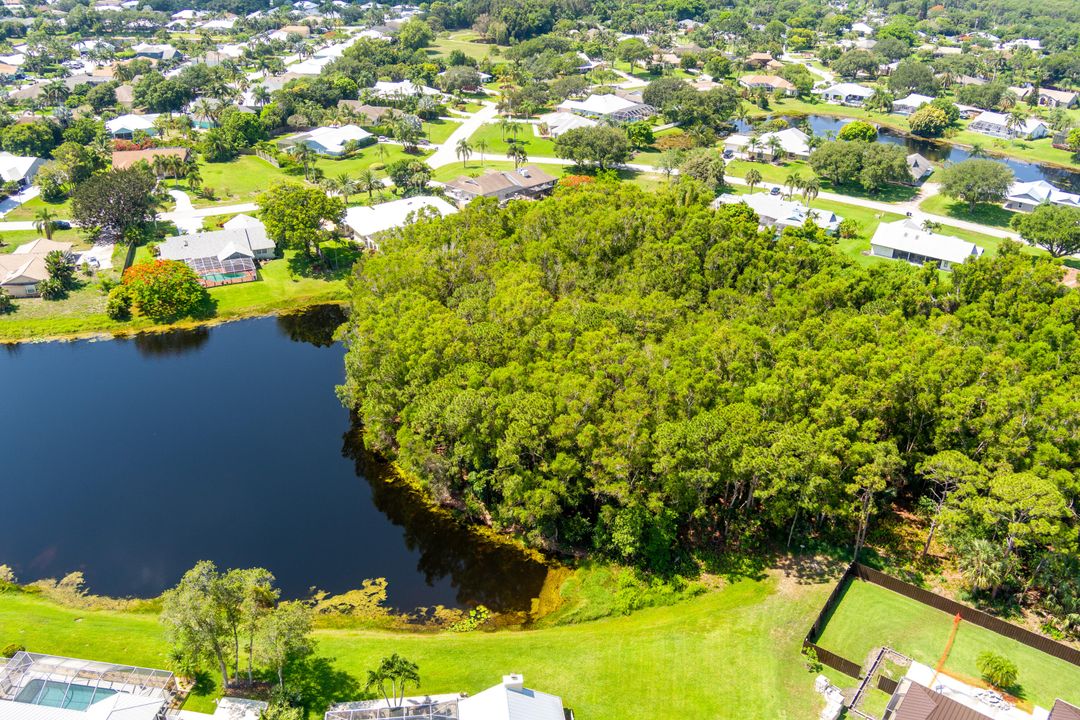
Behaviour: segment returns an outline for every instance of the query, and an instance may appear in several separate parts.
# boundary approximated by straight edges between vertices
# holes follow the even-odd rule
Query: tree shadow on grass
[[[294,695],[307,712],[321,716],[330,705],[342,702],[369,699],[373,696],[363,690],[359,682],[352,676],[334,666],[334,659],[320,656],[313,656],[296,663],[290,668],[286,677],[286,684],[290,695]]]
[[[361,249],[351,243],[340,243],[330,242],[322,245],[322,258],[314,257],[303,251],[293,254],[287,261],[290,273],[300,277],[320,279],[329,281],[344,279],[362,253]]]

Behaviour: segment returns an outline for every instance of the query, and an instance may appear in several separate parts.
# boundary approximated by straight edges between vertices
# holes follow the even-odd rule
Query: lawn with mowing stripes
[[[774,576],[762,581],[745,580],[676,604],[593,621],[524,631],[470,632],[410,632],[364,629],[317,629],[317,652],[362,687],[367,670],[376,666],[381,658],[396,652],[418,664],[422,683],[416,694],[462,691],[474,693],[498,682],[502,674],[523,672],[527,686],[558,694],[579,717],[595,720],[623,720],[641,716],[644,707],[655,720],[679,720],[683,718],[768,718],[772,720],[801,720],[816,716],[822,706],[799,653],[801,638],[830,589],[827,584],[807,584]],[[154,614],[66,609],[32,594],[0,593],[0,646],[16,641],[35,651],[155,667],[169,666],[164,630]],[[209,684],[188,702],[188,709],[210,711],[215,689]],[[361,692],[356,689],[330,699],[355,699]]]
[[[945,648],[953,623],[951,615],[870,583],[857,581],[851,583],[819,639],[817,645],[861,664],[875,647],[888,646],[926,665],[935,666]],[[1057,698],[1080,705],[1080,668],[974,624],[962,622],[944,669],[952,673],[972,678],[980,676],[975,660],[981,652],[989,650],[1011,659],[1019,667],[1018,690],[1012,692],[1018,697],[1049,709]]]

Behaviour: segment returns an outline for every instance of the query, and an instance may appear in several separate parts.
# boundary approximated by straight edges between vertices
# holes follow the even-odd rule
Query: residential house
[[[45,259],[50,252],[59,251],[67,254],[71,253],[72,243],[43,239],[38,239],[17,247],[10,253],[0,253],[0,289],[13,297],[35,297],[39,294],[37,285],[50,277],[46,266]],[[0,666],[0,679],[3,675],[3,668]],[[0,699],[4,688],[0,684]]]
[[[541,133],[547,137],[556,138],[573,129],[597,126],[597,121],[587,117],[568,112],[556,112],[543,115],[539,119],[540,123],[539,128]]]
[[[438,97],[444,96],[439,90],[426,86],[417,84],[407,80],[397,82],[377,81],[372,89],[372,93],[379,98],[394,99],[424,95]]]
[[[347,100],[343,99],[338,102],[338,108],[348,111],[359,118],[364,124],[371,125],[379,125],[388,120],[399,111],[394,108],[382,106],[375,106],[364,103],[358,100]]]
[[[1037,102],[1039,106],[1054,108],[1061,108],[1068,109],[1077,106],[1078,102],[1078,93],[1048,88],[1040,88]]]
[[[189,234],[168,238],[158,246],[160,259],[184,261],[197,275],[201,284],[208,287],[254,281],[258,279],[256,262],[273,260],[276,250],[275,243],[268,237],[262,222],[247,223],[238,228]]]
[[[170,60],[176,57],[178,52],[171,44],[162,44],[138,43],[131,48],[136,57],[140,57],[157,60]]]
[[[874,94],[874,90],[855,83],[839,83],[819,91],[814,91],[821,95],[826,102],[857,107],[862,105],[866,100]]]
[[[1080,707],[1075,706],[1061,699],[1057,699],[1048,717],[1048,720],[1080,720]]]
[[[782,91],[785,95],[792,96],[797,95],[797,88],[789,81],[781,77],[774,75],[760,75],[753,74],[740,77],[738,83],[744,87],[753,90],[763,88],[771,93],[777,91]]]
[[[461,176],[445,184],[447,193],[461,204],[467,203],[478,197],[494,197],[501,203],[511,199],[539,197],[551,191],[557,182],[556,178],[533,166],[529,165],[513,171],[491,170],[477,177]]]
[[[650,105],[625,98],[615,94],[597,95],[590,95],[584,100],[567,100],[558,106],[557,110],[561,112],[569,112],[589,117],[606,119],[616,122],[628,122],[645,119],[655,114],[657,110]]]
[[[864,22],[855,22],[851,27],[851,31],[864,36],[869,36],[874,34],[874,28]]]
[[[156,135],[157,131],[154,126],[154,122],[158,116],[157,114],[125,114],[105,122],[106,129],[112,137],[122,139],[132,139],[134,134],[141,131],[150,136]]]
[[[935,99],[932,97],[916,93],[912,93],[904,98],[894,101],[892,107],[892,112],[902,115],[911,115],[923,105],[928,104]]]
[[[956,105],[961,119],[969,120],[975,118],[984,111],[980,108],[973,106],[958,104]]]
[[[1026,117],[1022,125],[1010,127],[1008,115],[989,111],[984,111],[974,118],[969,125],[968,129],[985,135],[1010,139],[1020,138],[1032,140],[1048,136],[1049,130],[1046,124],[1041,120],[1033,117]]]
[[[933,173],[934,169],[930,161],[920,154],[916,153],[911,153],[906,158],[908,170],[911,177],[911,184],[916,185],[921,184],[929,175]]]
[[[761,227],[775,227],[780,231],[788,227],[802,227],[807,219],[811,219],[819,227],[829,233],[835,233],[843,219],[831,211],[811,209],[799,202],[766,193],[754,193],[747,195],[724,194],[715,199],[711,205],[714,209],[724,205],[744,203],[757,213]]]
[[[29,186],[37,172],[46,161],[41,158],[26,156],[18,156],[6,151],[0,151],[0,178],[3,184],[14,183],[21,188]]]
[[[258,219],[246,214],[238,214],[222,224],[222,229],[227,230],[238,230],[250,228],[264,228],[263,224]]]
[[[112,166],[114,170],[126,169],[140,162],[145,162],[152,167],[156,157],[179,158],[181,162],[186,162],[190,155],[190,149],[182,147],[159,147],[139,150],[121,151],[112,151]]]
[[[606,62],[602,60],[594,60],[590,58],[583,52],[578,52],[577,57],[579,58],[580,62],[576,69],[579,72],[585,73],[593,70],[599,68],[606,66]]]
[[[286,72],[302,76],[310,76],[319,75],[326,66],[333,62],[334,58],[326,57],[311,57],[304,60],[296,62],[286,66]]]
[[[347,208],[344,219],[344,224],[357,240],[375,248],[375,236],[385,231],[402,227],[422,217],[429,216],[446,216],[458,212],[456,208],[441,198],[429,196],[416,196],[369,206],[356,206]]]
[[[976,258],[982,255],[983,249],[971,242],[925,230],[920,224],[910,218],[905,218],[894,222],[880,224],[871,240],[871,254],[878,257],[901,260],[920,266],[928,262],[937,262],[941,270],[950,270],[953,265],[960,264],[971,258]]]
[[[749,67],[756,69],[777,69],[783,65],[777,62],[770,53],[762,52],[756,52],[750,54],[744,63]]]
[[[560,697],[525,687],[521,674],[505,675],[501,683],[471,696],[460,693],[414,697],[405,697],[399,707],[384,699],[380,699],[343,703],[331,706],[323,720],[379,720],[392,717],[405,717],[465,720],[573,720],[573,712],[564,707]]]
[[[1043,203],[1047,203],[1080,208],[1080,195],[1066,192],[1059,189],[1044,180],[1024,182],[1014,183],[1009,190],[1005,199],[1004,208],[1008,210],[1030,212]]]
[[[302,144],[306,145],[319,154],[338,157],[346,153],[349,143],[355,143],[361,146],[371,144],[375,141],[373,135],[357,125],[353,124],[334,127],[320,127],[306,133],[296,136],[289,141],[293,144]]]
[[[759,136],[740,134],[729,135],[724,141],[725,151],[729,151],[743,158],[775,161],[781,158],[806,159],[810,156],[809,135],[797,128],[787,128],[780,131],[765,133]],[[774,149],[773,139],[779,143],[780,151]]]

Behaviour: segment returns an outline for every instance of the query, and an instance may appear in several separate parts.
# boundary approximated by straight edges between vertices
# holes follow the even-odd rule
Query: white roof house
[[[936,98],[916,93],[911,93],[906,97],[893,102],[893,112],[902,115],[910,115],[923,105],[931,102]]]
[[[1080,208],[1080,195],[1066,192],[1059,189],[1043,180],[1028,182],[1018,182],[1013,184],[1007,194],[1004,206],[1008,210],[1029,211],[1034,210],[1039,204],[1048,203]]]
[[[275,243],[266,236],[265,227],[260,223],[256,226],[249,226],[238,229],[213,231],[170,237],[159,245],[159,255],[160,259],[185,261],[203,258],[215,258],[220,261],[244,258],[265,260],[273,258],[275,251]]]
[[[569,112],[556,112],[543,115],[539,118],[541,123],[547,126],[548,134],[552,137],[558,137],[571,129],[596,126],[598,122],[587,117]]]
[[[874,94],[874,90],[855,83],[840,83],[816,92],[821,95],[828,103],[859,106]]]
[[[575,113],[590,117],[597,117],[608,118],[618,121],[627,121],[647,118],[655,114],[655,110],[652,106],[625,98],[615,94],[593,95],[588,96],[585,100],[566,100],[558,106],[557,111]]]
[[[560,697],[523,687],[523,676],[515,674],[503,677],[502,683],[481,692],[473,696],[462,699],[459,703],[459,720],[565,720],[562,701]]]
[[[871,240],[871,255],[885,258],[903,260],[916,265],[921,265],[927,262],[937,262],[942,270],[949,270],[953,265],[960,264],[971,258],[976,258],[982,255],[983,249],[974,243],[951,236],[937,234],[923,229],[921,225],[909,217],[890,223],[881,223]]]
[[[238,230],[246,228],[257,227],[265,229],[263,223],[250,215],[244,214],[239,214],[222,224],[222,229],[229,230]]]
[[[319,75],[324,67],[334,61],[334,58],[328,57],[311,57],[309,58],[286,66],[286,72],[301,75]]]
[[[17,156],[5,151],[0,151],[0,177],[3,183],[14,182],[22,186],[29,184],[33,179],[37,171],[45,161],[41,158],[26,156]]]
[[[988,111],[984,111],[974,118],[968,126],[970,130],[991,136],[1012,139],[1016,138],[1035,139],[1045,137],[1050,133],[1047,125],[1036,117],[1026,117],[1022,125],[1014,127],[1009,127],[1009,117],[1005,114]]]
[[[441,198],[428,196],[419,196],[396,200],[371,206],[356,206],[347,208],[344,219],[344,223],[358,239],[364,239],[370,244],[370,238],[378,233],[404,226],[421,216],[435,214],[443,217],[458,212],[455,207]]]
[[[752,194],[746,195],[724,194],[714,200],[712,206],[716,208],[722,205],[743,203],[750,207],[758,216],[762,226],[779,228],[802,227],[807,219],[811,219],[821,228],[831,233],[835,233],[844,218],[828,210],[809,209],[801,203],[765,193]]]
[[[409,97],[421,95],[440,96],[443,94],[438,90],[427,86],[417,84],[407,80],[397,82],[377,81],[371,91],[377,96],[386,98],[399,97]]]
[[[774,153],[771,147],[771,141],[774,137],[780,144],[783,155],[804,158],[810,155],[809,136],[798,128],[787,128],[780,131],[765,133],[757,137],[757,141],[752,151],[750,147],[753,136],[744,134],[734,134],[724,139],[725,149],[737,153],[752,154],[759,157],[766,156],[773,157]]]
[[[872,35],[875,29],[868,24],[862,21],[854,23],[851,27],[852,31],[862,35]]]
[[[105,126],[110,135],[117,137],[131,137],[136,131],[142,131],[150,135],[155,134],[154,122],[158,116],[157,114],[138,115],[134,114],[124,114],[106,122]]]
[[[345,153],[347,143],[352,142],[363,142],[373,138],[372,134],[355,124],[351,124],[335,127],[321,127],[293,138],[297,144],[305,144],[317,153],[332,156],[339,156]]]

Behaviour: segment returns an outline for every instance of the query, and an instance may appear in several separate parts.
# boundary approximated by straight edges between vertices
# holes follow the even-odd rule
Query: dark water
[[[122,340],[14,346],[0,351],[0,371],[5,411],[0,416],[4,461],[0,477],[0,563],[11,565],[22,582],[82,570],[91,592],[116,596],[152,596],[173,585],[198,559],[211,559],[221,567],[265,566],[275,574],[284,593],[297,598],[314,586],[334,593],[357,587],[367,578],[386,577],[391,604],[402,609],[435,604],[467,606],[482,603],[496,610],[526,609],[542,583],[546,569],[508,546],[483,540],[467,528],[419,503],[408,489],[387,481],[386,467],[365,452],[333,389],[343,378],[343,348],[330,339],[341,312],[332,307],[297,316],[252,320],[211,328]]]
[[[1066,191],[1080,193],[1080,173],[1065,169],[996,156],[986,156],[986,158],[1004,164],[1012,170],[1018,181],[1031,181],[1044,180]],[[904,145],[911,152],[918,152],[934,163],[961,162],[971,157],[967,150],[943,143],[937,143],[906,136],[884,127],[879,127],[879,141]],[[817,115],[798,116],[781,116],[794,126],[805,120],[816,136],[835,135],[851,119]],[[747,123],[735,123],[741,133],[750,129]],[[986,146],[988,149],[993,138],[987,137]]]

